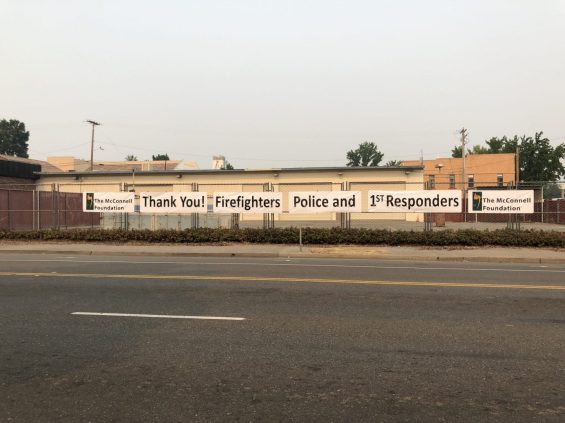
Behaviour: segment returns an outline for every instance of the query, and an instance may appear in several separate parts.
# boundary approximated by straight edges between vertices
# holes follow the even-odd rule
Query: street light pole
[[[87,120],[86,122],[92,125],[91,138],[91,145],[90,164],[90,171],[93,171],[93,158],[94,146],[94,142],[95,126],[99,126],[101,124],[97,122],[92,120]]]

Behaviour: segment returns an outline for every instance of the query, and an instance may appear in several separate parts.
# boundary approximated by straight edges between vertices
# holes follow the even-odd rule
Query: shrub
[[[335,245],[339,244],[362,245],[379,245],[446,246],[495,246],[528,247],[548,247],[561,248],[565,247],[565,233],[553,231],[542,231],[530,230],[522,231],[502,230],[488,231],[470,230],[426,232],[404,231],[391,231],[374,229],[306,228],[303,231],[303,244],[308,245]],[[80,242],[136,242],[190,244],[209,243],[244,243],[297,244],[299,240],[299,228],[258,229],[219,229],[199,228],[180,230],[132,230],[128,231],[119,229],[105,230],[89,229],[25,231],[19,232],[0,231],[0,240],[62,240]]]

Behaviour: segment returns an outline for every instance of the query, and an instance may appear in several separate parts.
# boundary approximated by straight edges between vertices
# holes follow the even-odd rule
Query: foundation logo
[[[482,211],[483,209],[483,193],[479,191],[477,192],[473,192],[472,205],[472,211]]]
[[[90,211],[94,210],[94,193],[86,193],[86,210],[90,210]]]

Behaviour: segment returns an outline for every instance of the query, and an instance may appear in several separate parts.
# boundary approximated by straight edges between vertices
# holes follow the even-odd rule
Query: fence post
[[[192,218],[191,227],[195,229],[199,227],[199,213],[194,213],[192,214]],[[195,192],[199,192],[199,188],[198,184],[194,182],[193,184],[192,182],[192,191]],[[207,209],[206,212],[207,214]]]
[[[32,230],[36,230],[36,191],[35,189],[31,192],[32,194],[32,211],[31,209],[32,215]]]
[[[68,229],[68,193],[64,193],[65,202],[64,209],[64,214],[65,228]]]
[[[51,184],[51,192],[52,202],[51,200],[52,206],[52,218],[51,229],[56,228],[57,228],[57,224],[56,222],[57,218],[57,214],[56,197],[55,184]]]
[[[40,230],[41,230],[41,208],[40,193],[39,191],[35,191],[36,197],[36,202],[37,208],[36,206],[37,219],[36,217],[37,225],[37,229]]]
[[[8,231],[12,230],[11,229],[11,215],[10,196],[10,189],[8,189],[6,190],[7,194],[7,215]]]

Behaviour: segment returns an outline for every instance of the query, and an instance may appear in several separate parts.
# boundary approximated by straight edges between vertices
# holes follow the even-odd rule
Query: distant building
[[[465,159],[465,186],[470,189],[477,188],[498,187],[500,188],[515,184],[516,179],[515,158],[515,153],[503,153],[499,154],[475,154],[467,155]],[[410,166],[424,165],[424,180],[430,189],[463,189],[463,158],[438,158],[438,159],[419,161],[420,160],[403,161],[401,165]]]
[[[212,165],[212,169],[220,170],[225,168],[225,165],[226,161],[224,156],[220,155],[215,155],[217,156],[213,156]]]
[[[43,171],[46,172],[59,172],[60,169],[44,161],[30,159],[7,155],[0,155],[0,187],[8,187],[11,189],[34,189],[36,180],[39,178],[38,173]]]
[[[194,170],[198,169],[198,165],[195,161],[175,160],[148,160],[144,161],[95,161],[93,171],[154,171],[177,170]],[[84,172],[90,170],[90,161],[75,158],[71,156],[59,156],[55,157],[48,157],[47,161],[61,170],[68,172]]]
[[[560,198],[565,198],[565,181],[557,183],[557,184],[560,190],[560,194],[561,194]]]

